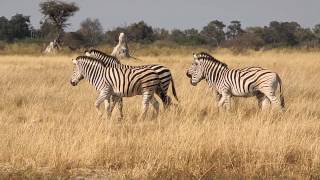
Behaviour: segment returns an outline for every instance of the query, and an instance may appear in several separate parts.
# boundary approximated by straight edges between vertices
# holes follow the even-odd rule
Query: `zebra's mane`
[[[88,52],[91,54],[92,53],[100,54],[101,55],[105,57],[110,58],[115,61],[119,63],[122,63],[118,60],[119,59],[114,56],[110,55],[109,55],[101,51],[94,49],[89,49],[91,50],[86,50],[85,53]]]
[[[205,52],[199,52],[201,53],[197,53],[196,55],[198,59],[208,60],[214,62],[214,63],[218,63],[226,67],[228,67],[228,65],[223,62],[220,61],[215,58],[209,54]]]
[[[96,62],[101,65],[105,67],[108,65],[104,62],[95,58],[86,56],[78,56],[76,59],[76,61],[82,60],[92,62]]]

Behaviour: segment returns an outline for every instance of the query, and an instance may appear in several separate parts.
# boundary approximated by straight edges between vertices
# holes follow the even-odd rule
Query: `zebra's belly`
[[[117,92],[113,92],[114,97],[115,96],[124,97],[130,97],[138,95],[142,95],[143,94],[139,91],[135,91],[123,92],[115,91]]]
[[[241,97],[251,97],[256,95],[256,93],[254,92],[242,92],[234,90],[231,91],[232,95],[232,96]]]

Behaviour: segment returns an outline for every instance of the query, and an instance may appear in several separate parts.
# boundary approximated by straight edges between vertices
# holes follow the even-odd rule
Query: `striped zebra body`
[[[159,104],[153,95],[156,91],[160,91],[162,100],[165,98],[161,89],[159,76],[153,70],[149,69],[133,69],[122,66],[108,67],[102,62],[93,58],[85,56],[78,56],[73,62],[75,65],[75,69],[70,82],[73,85],[77,85],[80,80],[84,78],[88,80],[90,84],[94,86],[96,90],[100,92],[100,93],[95,103],[95,105],[99,113],[99,107],[102,102],[107,101],[108,105],[106,108],[109,117],[110,117],[116,102],[119,102],[122,97],[130,97],[138,95],[143,95],[143,112],[141,117],[144,118],[148,109],[149,103],[153,105],[158,115],[159,109]],[[123,116],[122,111],[122,100],[119,108],[121,116]]]
[[[259,107],[264,108],[266,105],[271,103],[281,107],[282,110],[284,107],[284,100],[281,87],[282,83],[280,78],[278,74],[267,69],[259,67],[248,67],[240,69],[229,69],[226,64],[217,60],[208,54],[203,52],[194,55],[194,61],[191,66],[187,71],[187,75],[191,80],[191,84],[195,86],[199,82],[204,79],[208,82],[209,86],[215,88],[218,98],[218,106],[225,106],[229,111],[230,107],[230,100],[231,96],[247,97],[256,96],[258,100]],[[277,98],[275,93],[278,85],[280,86],[280,100]]]
[[[176,93],[174,84],[172,76],[170,71],[167,67],[160,65],[156,64],[148,65],[134,66],[122,64],[121,63],[116,57],[108,55],[100,51],[93,49],[92,50],[86,51],[85,52],[86,56],[95,58],[105,63],[107,67],[112,67],[119,66],[132,69],[144,69],[146,68],[154,70],[158,75],[161,82],[161,86],[166,95],[166,99],[165,104],[164,102],[165,107],[170,104],[171,104],[171,99],[167,94],[168,89],[171,81],[172,83],[172,88],[173,94],[176,100],[178,100]],[[160,96],[160,92],[156,92],[156,94]]]

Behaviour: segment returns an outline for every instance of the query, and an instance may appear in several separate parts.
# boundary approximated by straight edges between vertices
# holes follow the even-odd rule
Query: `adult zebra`
[[[218,107],[225,106],[229,111],[230,107],[230,100],[231,96],[248,97],[252,96],[256,96],[258,100],[258,104],[260,108],[264,109],[266,105],[271,103],[281,107],[282,111],[284,108],[284,98],[282,92],[282,83],[280,78],[278,74],[269,70],[259,67],[248,67],[240,69],[229,69],[225,63],[221,62],[210,55],[204,52],[193,54],[194,60],[191,66],[187,71],[186,74],[191,80],[191,84],[194,86],[198,84],[203,78],[208,82],[209,86],[215,89],[218,96]],[[280,101],[275,94],[278,85],[279,83],[280,89]]]
[[[168,89],[171,81],[172,84],[171,86],[172,88],[172,92],[176,100],[178,101],[178,99],[175,88],[174,83],[171,72],[170,71],[167,67],[160,65],[156,64],[146,65],[137,66],[133,66],[122,64],[121,63],[116,57],[109,55],[106,54],[100,51],[93,49],[89,50],[86,50],[84,53],[86,56],[95,58],[105,63],[107,67],[114,67],[120,65],[126,68],[139,69],[149,68],[155,71],[158,75],[160,79],[162,88],[165,93],[166,97],[166,102],[165,100],[164,105],[165,109],[168,105],[170,105],[172,101],[170,97],[167,94]],[[156,94],[160,96],[160,92],[157,91]]]
[[[103,101],[107,100],[108,104],[106,108],[108,117],[110,117],[115,104],[120,98],[125,97],[129,97],[137,95],[143,95],[143,113],[141,114],[141,118],[144,119],[150,102],[156,110],[157,116],[159,112],[159,105],[158,101],[154,97],[154,92],[160,92],[161,101],[165,101],[165,96],[163,91],[160,85],[160,80],[158,74],[151,69],[147,68],[141,69],[134,69],[125,67],[120,65],[113,67],[107,67],[105,63],[97,59],[85,56],[80,56],[73,60],[74,66],[74,71],[70,81],[71,85],[75,86],[84,78],[88,80],[90,84],[94,86],[100,93],[95,103],[95,107],[100,115],[99,106]],[[122,102],[119,107],[121,119],[123,115],[122,108]]]

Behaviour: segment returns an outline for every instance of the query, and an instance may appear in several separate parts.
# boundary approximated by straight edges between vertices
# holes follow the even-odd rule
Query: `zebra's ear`
[[[89,51],[85,51],[85,56],[86,56],[90,57],[91,55]]]
[[[196,53],[193,52],[193,57],[195,61],[197,58]]]
[[[78,62],[74,59],[72,59],[73,64],[76,64]]]

